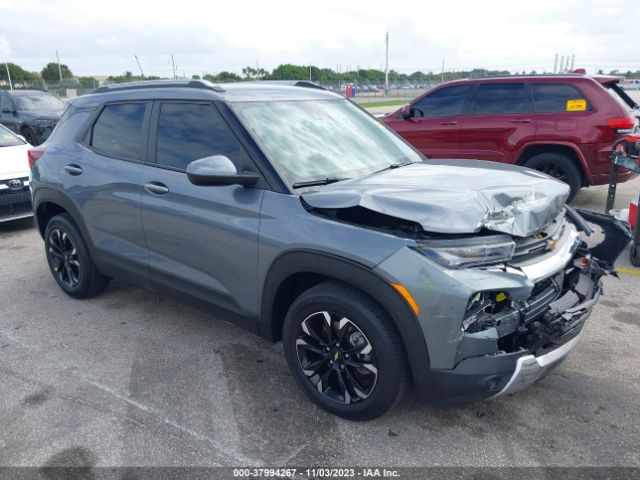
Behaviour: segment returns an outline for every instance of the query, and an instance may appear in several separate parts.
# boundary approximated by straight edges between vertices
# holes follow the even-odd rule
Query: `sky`
[[[634,10],[636,0],[471,0],[437,1],[322,0],[318,1],[290,0],[186,0],[168,2],[161,0],[0,0],[0,62],[9,61],[38,72],[47,62],[55,61],[57,49],[61,61],[77,75],[108,75],[139,71],[134,55],[138,56],[145,75],[172,76],[172,55],[180,75],[215,73],[225,70],[240,73],[244,66],[261,67],[270,70],[282,63],[309,64],[336,69],[381,68],[385,60],[385,32],[389,32],[389,68],[403,73],[441,71],[443,59],[447,70],[492,69],[553,71],[554,55],[575,55],[575,65],[593,73],[598,69],[640,70],[640,28]]]

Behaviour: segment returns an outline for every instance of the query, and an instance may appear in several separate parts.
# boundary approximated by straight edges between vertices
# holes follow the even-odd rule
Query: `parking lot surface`
[[[281,348],[188,305],[115,281],[96,299],[77,301],[65,296],[52,279],[45,260],[42,241],[30,220],[0,226],[0,466],[52,466],[56,465],[101,466],[265,465],[272,466],[465,466],[612,465],[640,466],[638,411],[640,407],[640,373],[638,355],[640,348],[640,270],[630,266],[627,251],[619,264],[625,273],[605,280],[605,294],[594,312],[581,345],[560,368],[527,391],[462,408],[432,408],[411,398],[378,420],[362,423],[347,422],[316,408],[295,385],[281,352]],[[581,191],[574,204],[601,211],[605,201],[606,186]],[[640,178],[619,187],[619,208],[640,191]]]

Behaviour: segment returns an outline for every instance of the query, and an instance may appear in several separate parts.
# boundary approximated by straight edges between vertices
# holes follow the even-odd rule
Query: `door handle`
[[[512,122],[510,123],[521,124],[526,124],[531,123],[531,120],[529,119],[515,119],[510,121]]]
[[[456,125],[459,123],[456,121],[444,121],[439,124],[443,125]]]
[[[144,185],[144,188],[152,194],[161,195],[168,194],[169,190],[167,186],[159,182],[152,181]]]
[[[69,164],[64,167],[65,171],[69,174],[73,176],[77,176],[83,173],[83,170],[79,165],[75,164]]]

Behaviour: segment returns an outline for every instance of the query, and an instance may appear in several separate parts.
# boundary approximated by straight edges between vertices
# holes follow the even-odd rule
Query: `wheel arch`
[[[409,364],[410,371],[415,385],[427,377],[429,366],[428,353],[425,340],[417,319],[405,301],[390,284],[370,268],[348,259],[322,252],[304,250],[285,253],[276,259],[271,266],[265,278],[260,305],[259,328],[261,334],[273,341],[281,340],[284,320],[287,310],[296,297],[309,288],[327,280],[337,280],[357,289],[367,295],[387,312],[402,341]]]
[[[591,170],[584,156],[577,146],[571,143],[560,142],[554,143],[542,142],[544,143],[535,143],[527,145],[519,152],[517,156],[516,165],[521,166],[536,155],[544,153],[557,153],[565,156],[574,162],[579,171],[581,176],[582,186],[586,186],[590,185],[589,177]]]
[[[87,229],[77,208],[73,202],[59,191],[46,187],[40,187],[34,192],[33,205],[37,228],[43,239],[48,221],[54,216],[58,214],[65,213],[69,215],[79,229],[89,250],[93,255],[93,246]]]

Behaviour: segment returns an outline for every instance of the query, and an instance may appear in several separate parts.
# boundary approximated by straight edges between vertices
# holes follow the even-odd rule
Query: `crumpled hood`
[[[484,228],[521,237],[527,237],[542,229],[556,217],[562,209],[569,194],[569,186],[537,171],[509,165],[475,160],[430,160],[423,163],[417,163],[367,176],[329,185],[318,191],[303,193],[302,198],[312,208],[329,209],[361,207],[398,218],[419,223],[426,232],[455,234],[474,233]]]

